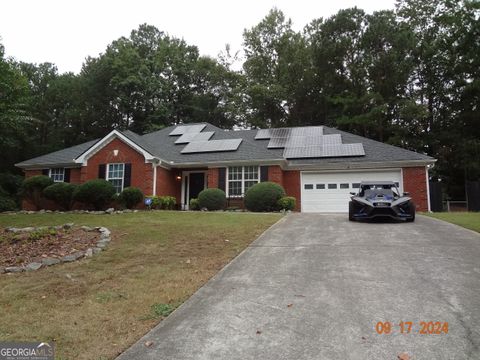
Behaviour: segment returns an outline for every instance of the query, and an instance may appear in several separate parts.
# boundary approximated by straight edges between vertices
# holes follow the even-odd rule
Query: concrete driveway
[[[410,359],[480,359],[480,235],[448,223],[421,216],[413,223],[350,223],[346,215],[292,214],[283,219],[265,233],[170,316],[124,353],[118,359],[223,359],[260,359],[265,360],[298,359],[397,359],[400,354],[407,353]],[[448,322],[448,334],[419,334],[421,321]],[[392,334],[377,334],[375,329],[378,321],[393,323]],[[413,321],[411,332],[402,334],[398,323]],[[149,348],[143,344],[148,341],[154,342]]]

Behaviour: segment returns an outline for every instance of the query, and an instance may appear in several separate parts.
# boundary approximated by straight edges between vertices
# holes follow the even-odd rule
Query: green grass
[[[480,212],[443,212],[441,213],[425,213],[425,215],[439,219],[448,222],[473,230],[480,233]]]
[[[114,215],[62,214],[0,215],[0,227],[14,227],[57,225],[72,222],[78,225],[105,226],[112,231],[112,240],[106,250],[92,258],[42,269],[36,272],[0,275],[0,337],[1,341],[18,340],[56,341],[57,357],[63,359],[112,359],[137,340],[190,296],[267,228],[281,218],[278,214],[267,214],[184,212],[161,211]]]

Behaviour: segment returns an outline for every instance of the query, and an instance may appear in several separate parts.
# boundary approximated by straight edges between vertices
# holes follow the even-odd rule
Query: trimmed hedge
[[[150,206],[151,209],[153,209],[174,210],[176,206],[176,198],[172,196],[147,196],[147,198],[151,198],[152,202]]]
[[[216,188],[209,188],[211,189],[206,189],[200,192],[198,198],[200,208],[206,208],[209,210],[220,210],[225,208],[226,204],[226,197],[225,192],[220,189]]]
[[[78,185],[62,182],[58,182],[46,187],[43,191],[44,196],[48,199],[55,201],[59,205],[66,210],[70,210],[71,206],[74,192]]]
[[[297,198],[285,196],[287,197],[282,197],[282,198],[278,200],[278,205],[281,210],[286,210],[286,211],[290,210],[291,211],[295,209],[296,205],[296,199]]]
[[[109,182],[105,180],[99,179],[90,180],[78,186],[74,192],[73,197],[74,200],[81,202],[85,204],[89,204],[93,206],[95,210],[100,210],[104,209],[107,204],[111,202],[113,197],[116,193],[114,186]]]
[[[27,199],[32,201],[35,206],[39,209],[42,207],[43,190],[54,183],[50,177],[42,175],[34,176],[24,179],[21,190],[22,196]]]
[[[122,205],[126,207],[127,209],[131,209],[140,203],[143,199],[143,195],[142,191],[138,188],[134,187],[127,187],[120,193],[118,199]]]
[[[190,200],[189,209],[192,210],[199,210],[200,208],[200,204],[198,199],[197,198],[193,198]]]
[[[276,183],[272,182],[262,182],[254,185],[248,189],[245,195],[245,205],[248,210],[255,212],[263,212],[276,211],[280,210],[278,202],[281,198],[285,196],[285,191],[282,186]]]

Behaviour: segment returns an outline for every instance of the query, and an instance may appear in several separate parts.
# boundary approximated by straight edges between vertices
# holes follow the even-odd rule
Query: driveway
[[[205,359],[260,359],[265,360],[298,359],[397,359],[400,354],[407,353],[410,359],[480,359],[480,235],[457,226],[419,215],[415,223],[350,223],[343,214],[291,214],[273,226],[178,309],[123,354],[118,359]],[[420,321],[448,323],[448,334],[420,334]],[[392,322],[391,334],[377,334],[377,322]],[[400,321],[412,321],[410,334],[406,323],[401,334]]]

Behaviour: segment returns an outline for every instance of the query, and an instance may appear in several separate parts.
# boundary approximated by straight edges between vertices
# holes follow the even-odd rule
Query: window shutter
[[[64,182],[69,183],[70,181],[70,175],[71,169],[69,168],[65,168],[64,171]]]
[[[226,192],[226,168],[219,168],[218,171],[218,188]]]
[[[106,177],[106,164],[100,164],[98,168],[98,178],[101,179],[105,179]]]
[[[126,163],[124,166],[124,188],[130,187],[131,185],[131,163]]]
[[[261,166],[260,169],[260,182],[264,182],[268,181],[268,166]]]
[[[49,169],[42,169],[42,175],[49,176]]]

